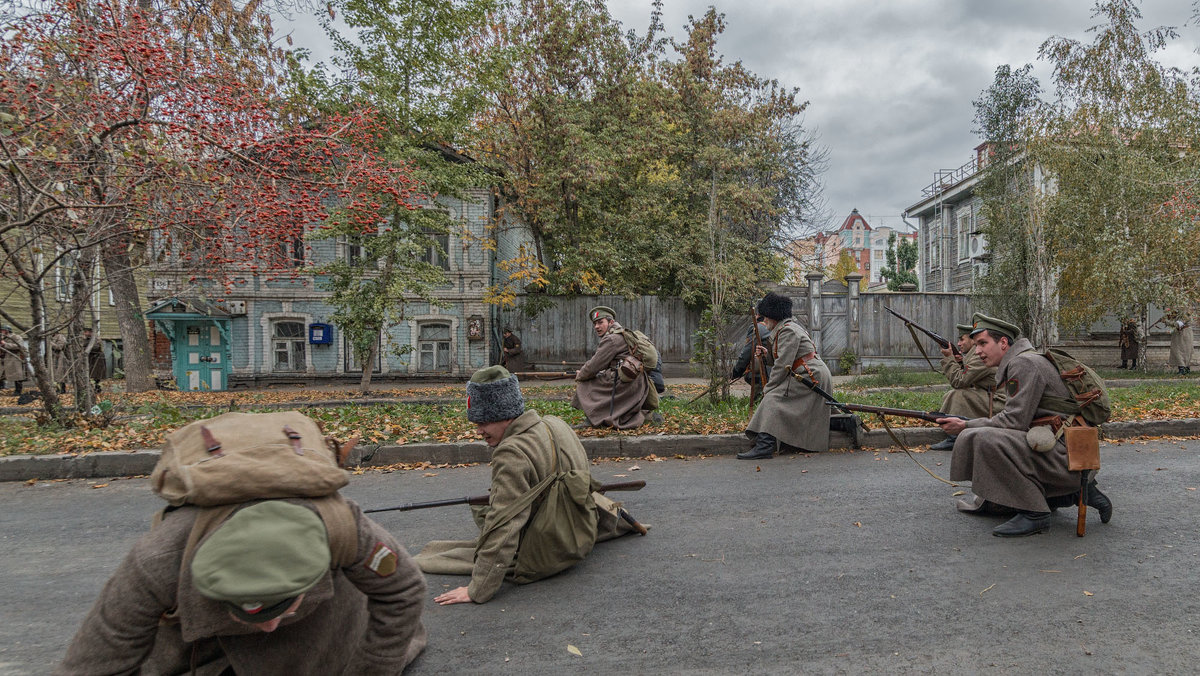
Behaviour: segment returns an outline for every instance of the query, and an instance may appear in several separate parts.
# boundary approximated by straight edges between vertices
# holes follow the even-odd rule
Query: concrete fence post
[[[857,357],[853,372],[857,374],[861,373],[861,366],[862,360],[860,334],[860,307],[861,303],[860,288],[860,281],[864,276],[859,273],[850,273],[846,275],[847,289],[847,315],[846,328],[847,332],[846,341],[847,348]]]
[[[821,272],[811,272],[805,275],[808,285],[809,321],[808,331],[818,352],[822,351],[821,329],[822,325],[821,300],[821,283],[825,274]]]

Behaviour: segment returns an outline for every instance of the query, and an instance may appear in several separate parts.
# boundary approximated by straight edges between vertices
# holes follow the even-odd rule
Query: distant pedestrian
[[[502,350],[501,365],[511,372],[522,372],[527,370],[526,360],[523,354],[522,341],[509,327],[505,327],[502,332],[503,341],[502,344]]]
[[[1179,375],[1190,374],[1190,365],[1193,357],[1194,341],[1194,335],[1188,316],[1183,313],[1176,313],[1171,316],[1169,325],[1172,329],[1168,366],[1176,366]]]
[[[87,355],[89,371],[89,376],[97,393],[101,392],[101,383],[107,376],[107,366],[103,350],[102,341],[98,338],[93,341],[93,330],[86,327],[83,332],[83,339]]]
[[[27,378],[24,356],[24,351],[20,342],[8,326],[0,326],[0,370],[3,376],[4,386],[14,388],[14,395],[21,395],[24,382]]]
[[[1121,354],[1121,369],[1126,369],[1129,362],[1132,364],[1129,368],[1136,370],[1139,348],[1144,335],[1136,318],[1129,317],[1122,321],[1119,337],[1119,342]]]

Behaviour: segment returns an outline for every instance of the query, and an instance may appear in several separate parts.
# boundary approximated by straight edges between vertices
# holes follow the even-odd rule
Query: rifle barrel
[[[873,406],[857,404],[842,403],[835,405],[841,408],[856,411],[901,417],[905,417],[924,420],[930,422],[935,422],[939,419],[952,418],[967,420],[967,418],[938,411],[929,412],[916,410]],[[830,406],[836,406],[831,402],[826,403]]]
[[[940,335],[897,312],[888,306],[883,308],[898,318],[906,324],[924,333],[933,340],[943,349],[950,349],[957,359],[963,356],[957,346],[957,345]]]
[[[391,511],[408,511],[464,504],[486,505],[489,501],[489,494],[475,496],[419,502],[384,508],[379,508],[363,510],[364,513],[375,513]],[[647,484],[644,480],[602,484],[596,491],[603,493],[609,491],[634,491],[639,490]]]

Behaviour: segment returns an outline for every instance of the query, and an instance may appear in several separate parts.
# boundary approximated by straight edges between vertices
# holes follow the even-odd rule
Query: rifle
[[[576,375],[577,371],[562,371],[556,372],[534,371],[528,372],[514,372],[510,374],[522,378],[528,377],[533,378],[558,379],[572,378]]]
[[[819,385],[814,382],[810,381],[797,375],[796,371],[792,371],[792,377],[796,378],[801,384],[818,394],[826,401],[826,406],[832,406],[839,409],[843,413],[849,413],[853,416],[849,403],[843,403],[837,400]],[[864,431],[870,429],[862,420],[858,420],[858,424],[863,426]]]
[[[751,327],[752,337],[754,345],[751,357],[751,368],[757,367],[756,369],[758,373],[761,390],[765,390],[767,382],[765,371],[765,360],[758,353],[759,348],[763,347],[759,331],[757,307],[752,307],[751,320]],[[753,391],[752,393],[752,403],[753,401]]]
[[[490,497],[489,493],[475,496],[437,500],[422,502],[412,503],[386,508],[379,508],[363,510],[363,513],[376,513],[390,511],[406,511],[464,504],[471,505],[485,505],[489,504]],[[603,493],[607,491],[636,491],[644,487],[646,482],[642,480],[636,481],[609,483],[600,486],[597,491]]]
[[[943,349],[950,349],[955,359],[961,361],[963,357],[956,344],[936,333],[916,323],[885,305],[884,309],[904,322],[911,332],[915,329],[924,333],[933,340]],[[917,342],[916,337],[914,332],[914,342]],[[925,354],[923,348],[921,353]]]
[[[698,395],[687,402],[688,405],[692,404],[705,396],[713,393],[722,386],[726,384],[723,380],[713,385],[710,385],[710,387]],[[741,378],[741,376],[730,379],[727,384],[732,384]]]
[[[963,420],[968,420],[968,418],[937,411],[926,412],[917,410],[881,407],[857,404],[825,402],[830,406],[836,406],[845,411],[858,411],[868,413],[875,413],[883,415],[889,415],[919,419],[936,423],[938,419],[951,418]]]

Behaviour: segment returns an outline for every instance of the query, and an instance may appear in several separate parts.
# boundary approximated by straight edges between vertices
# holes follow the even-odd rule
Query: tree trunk
[[[380,346],[378,342],[374,342],[368,351],[367,358],[362,365],[362,376],[360,382],[360,392],[364,394],[368,394],[373,374],[373,364],[377,358],[378,352]]]
[[[128,250],[123,238],[112,238],[104,244],[102,253],[105,272],[114,299],[117,319],[122,339],[126,392],[143,392],[155,389],[155,382],[152,365],[152,356],[144,317],[141,311],[141,301]]]

